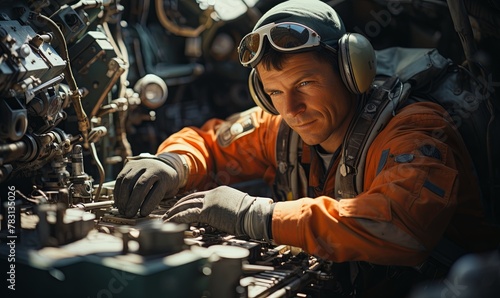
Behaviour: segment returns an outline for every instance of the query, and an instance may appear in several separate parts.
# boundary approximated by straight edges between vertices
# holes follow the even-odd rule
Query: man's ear
[[[255,68],[253,68],[249,75],[248,83],[250,94],[254,102],[265,111],[271,114],[275,115],[279,114],[274,106],[270,97],[264,92],[262,83]]]
[[[356,33],[346,33],[339,40],[339,51],[338,49],[339,69],[344,83],[350,92],[357,94],[361,94],[368,90],[368,89],[372,83],[376,73],[375,52],[370,42],[363,35]]]

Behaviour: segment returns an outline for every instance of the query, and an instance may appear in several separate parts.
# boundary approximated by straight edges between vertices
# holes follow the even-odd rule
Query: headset
[[[338,58],[339,68],[342,80],[345,85],[350,92],[356,94],[361,94],[368,90],[374,79],[376,73],[375,52],[371,44],[367,38],[360,34],[356,33],[346,33],[338,40]],[[271,114],[277,115],[279,114],[268,95],[263,90],[262,84],[256,72],[255,67],[250,71],[248,82],[250,94],[255,103],[265,111]]]

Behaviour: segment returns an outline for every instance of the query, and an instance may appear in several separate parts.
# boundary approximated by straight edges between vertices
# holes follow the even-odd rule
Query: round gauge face
[[[233,39],[229,34],[225,33],[224,33],[217,34],[212,43],[211,50],[212,55],[217,59],[220,60],[227,59],[228,56],[234,51],[235,43]]]
[[[150,108],[157,108],[161,106],[166,100],[166,95],[163,88],[157,84],[151,83],[153,84],[147,84],[142,91],[142,94],[141,99],[143,104]]]

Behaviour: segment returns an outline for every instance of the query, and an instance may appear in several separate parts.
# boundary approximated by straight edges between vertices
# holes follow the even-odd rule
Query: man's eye
[[[281,93],[280,91],[271,91],[270,93],[269,91],[269,96],[272,96],[277,95]]]
[[[310,82],[310,81],[304,81],[302,82],[301,83],[300,81],[299,86],[303,87],[301,86],[305,86],[311,83]]]

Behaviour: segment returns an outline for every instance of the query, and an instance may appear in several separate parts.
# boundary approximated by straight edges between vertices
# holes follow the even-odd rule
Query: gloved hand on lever
[[[240,236],[246,235],[253,239],[263,239],[270,242],[271,235],[270,235],[273,204],[272,199],[266,198],[254,197],[238,190],[227,186],[221,186],[211,190],[192,193],[182,198],[164,215],[164,220],[169,222],[184,223],[205,223],[217,229],[233,235]]]
[[[173,153],[163,153],[158,156],[147,154],[143,154],[128,158],[123,168],[118,175],[115,183],[114,192],[114,200],[120,214],[129,218],[133,217],[139,212],[139,216],[146,216],[150,214],[163,198],[173,197],[184,184],[187,176],[187,168],[184,163],[181,156]]]

